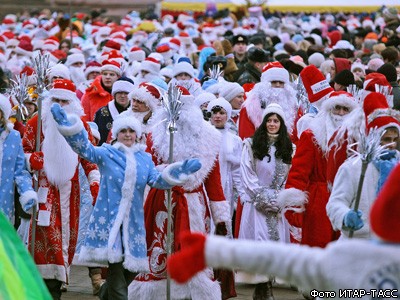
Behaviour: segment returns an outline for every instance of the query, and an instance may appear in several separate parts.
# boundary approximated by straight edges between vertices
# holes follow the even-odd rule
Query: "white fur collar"
[[[324,154],[326,155],[329,149],[328,144],[333,134],[337,128],[334,125],[329,113],[324,111],[320,111],[316,116],[310,123],[309,127],[313,133],[315,142],[321,149]]]
[[[128,147],[123,144],[119,142],[116,142],[111,146],[125,153],[135,153],[139,151],[144,151],[146,148],[146,146],[142,144],[136,143],[134,144],[130,147]]]
[[[116,118],[119,114],[119,113],[115,105],[115,100],[113,100],[108,103],[108,105],[109,111],[113,120],[117,119]]]

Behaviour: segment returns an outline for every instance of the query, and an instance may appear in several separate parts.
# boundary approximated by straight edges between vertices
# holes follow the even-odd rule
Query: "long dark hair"
[[[293,149],[292,143],[288,134],[286,125],[281,117],[277,114],[273,113],[268,113],[264,118],[260,126],[258,127],[253,136],[252,149],[254,158],[261,160],[266,156],[269,157],[269,162],[271,158],[269,153],[271,142],[266,126],[268,118],[272,116],[272,115],[276,115],[280,122],[280,127],[278,133],[278,137],[275,143],[276,150],[275,155],[276,158],[281,158],[283,162],[287,164],[291,164]]]

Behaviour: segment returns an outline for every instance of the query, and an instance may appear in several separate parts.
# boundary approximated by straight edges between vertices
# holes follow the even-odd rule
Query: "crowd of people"
[[[395,7],[383,7],[374,13],[272,13],[260,7],[249,7],[247,15],[240,18],[230,11],[209,6],[202,16],[187,14],[142,17],[134,10],[116,21],[103,16],[103,12],[75,13],[72,17],[62,12],[40,12],[5,15],[0,26],[0,210],[15,227],[26,246],[33,242],[33,259],[53,299],[61,299],[62,291],[68,289],[71,264],[87,266],[94,294],[102,299],[166,299],[168,271],[173,279],[170,291],[172,299],[228,299],[236,296],[235,282],[255,284],[253,300],[273,300],[273,285],[280,280],[295,284],[308,300],[319,295],[310,293],[313,289],[339,290],[340,288],[400,289],[400,278],[390,271],[400,265],[392,256],[398,256],[398,221],[392,216],[400,213],[393,194],[384,182],[398,179],[400,112],[400,15]],[[363,172],[359,146],[368,135],[376,134],[381,151]],[[166,106],[169,90],[174,89],[182,105],[172,133]],[[360,282],[340,277],[344,270],[335,272],[340,267],[354,270],[374,258],[375,268],[357,269]],[[47,57],[45,92],[38,86],[38,76],[43,76],[32,60]],[[15,83],[26,77],[26,98],[18,99]],[[328,255],[337,256],[342,262],[336,266],[322,262]],[[371,240],[376,233],[381,241],[378,244],[359,240]],[[168,236],[168,213],[172,215],[171,236]],[[214,234],[222,238],[206,238],[202,234]],[[169,248],[176,254],[169,261]],[[170,190],[171,208],[165,190]],[[375,260],[377,253],[387,258]],[[370,247],[365,256],[358,254]],[[350,269],[351,259],[358,260]]]

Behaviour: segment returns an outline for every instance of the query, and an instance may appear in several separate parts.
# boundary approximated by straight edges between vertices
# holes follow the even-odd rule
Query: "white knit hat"
[[[204,93],[200,93],[196,98],[195,96],[195,104],[196,106],[201,107],[203,104],[211,102],[213,100],[217,99],[215,95],[211,93],[207,92],[202,92]]]
[[[133,101],[131,100],[136,99],[145,103],[147,107],[149,107],[152,112],[156,109],[160,102],[161,96],[159,89],[152,84],[148,83],[143,83],[138,86],[140,87],[134,89],[130,92],[128,96],[132,106]]]
[[[271,113],[274,113],[280,116],[283,120],[286,125],[285,114],[282,108],[279,104],[275,103],[272,103],[268,105],[263,112],[263,120],[265,116]]]
[[[194,70],[193,66],[189,63],[185,61],[177,63],[173,67],[173,77],[174,77],[182,73],[186,73],[190,75],[193,79],[194,75]]]
[[[68,55],[65,64],[66,66],[70,66],[74,64],[75,63],[81,62],[81,63],[85,64],[85,58],[83,54],[81,53],[74,53],[76,54],[72,54]]]
[[[157,75],[159,74],[161,67],[160,62],[153,58],[149,57],[142,61],[141,63],[140,70],[143,70],[149,72],[150,74]]]
[[[10,117],[12,109],[10,101],[4,96],[5,95],[0,94],[0,109],[3,113],[6,120]]]
[[[68,68],[68,67],[63,64],[59,63],[50,68],[49,73],[49,78],[50,82],[54,77],[60,77],[66,79],[70,79],[70,72]]]
[[[134,87],[134,85],[130,82],[126,80],[116,80],[112,86],[112,96],[115,97],[115,94],[119,92],[125,92],[129,94],[129,93],[133,91]]]
[[[286,84],[290,83],[289,82],[289,73],[286,69],[282,68],[278,68],[274,67],[275,68],[271,68],[266,71],[262,73],[261,80],[263,82],[267,82],[278,81],[283,82]]]
[[[224,98],[226,101],[231,102],[238,94],[243,93],[244,93],[244,90],[242,86],[235,82],[234,83],[228,82],[227,82],[221,87],[220,91],[219,96]]]
[[[208,106],[207,104],[207,109],[210,113],[214,107],[218,106],[222,107],[226,111],[228,119],[228,121],[231,117],[232,111],[232,107],[229,102],[224,99],[225,98],[220,97],[209,102]]]
[[[115,139],[120,131],[123,129],[129,128],[135,131],[138,138],[142,135],[142,130],[140,122],[135,118],[131,116],[122,116],[120,115],[116,117],[116,118],[113,122],[111,131],[112,135],[112,139]]]

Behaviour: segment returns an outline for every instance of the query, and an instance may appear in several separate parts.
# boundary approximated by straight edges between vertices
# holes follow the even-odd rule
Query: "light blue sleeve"
[[[33,191],[32,182],[32,178],[26,167],[26,162],[22,146],[22,142],[20,138],[19,133],[16,134],[18,134],[17,141],[18,147],[14,173],[14,180],[16,184],[18,191],[20,195],[28,191]]]
[[[143,153],[146,157],[146,163],[149,167],[149,173],[147,181],[148,185],[154,188],[166,190],[172,188],[173,186],[168,183],[162,178],[162,174],[156,169],[154,164],[149,154],[147,153]]]

